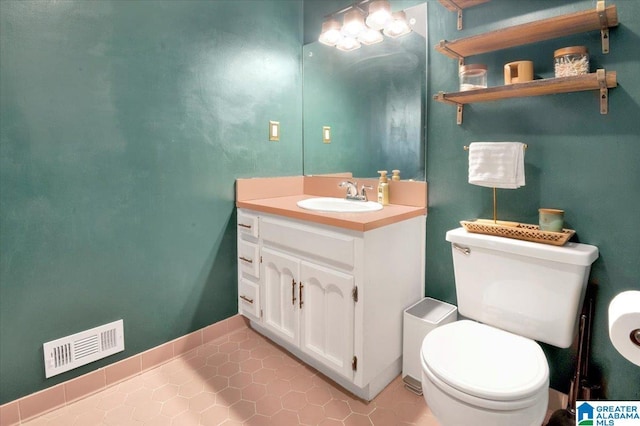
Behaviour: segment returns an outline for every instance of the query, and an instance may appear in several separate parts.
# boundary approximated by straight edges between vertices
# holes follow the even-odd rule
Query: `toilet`
[[[481,426],[540,426],[544,420],[548,405],[549,366],[538,341],[562,348],[570,347],[574,339],[591,265],[598,257],[598,247],[571,242],[558,246],[467,232],[463,227],[446,232],[446,240],[451,243],[459,315],[465,318],[434,329],[425,337],[421,347],[422,386],[424,397],[433,414],[442,426],[476,425]]]

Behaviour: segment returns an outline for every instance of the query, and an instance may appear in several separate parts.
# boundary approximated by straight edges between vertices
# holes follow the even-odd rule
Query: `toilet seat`
[[[436,385],[446,392],[475,405],[490,406],[494,409],[526,405],[548,386],[549,372],[546,358],[540,346],[534,341],[493,327],[467,320],[461,320],[434,329],[425,337],[421,350],[423,369]]]

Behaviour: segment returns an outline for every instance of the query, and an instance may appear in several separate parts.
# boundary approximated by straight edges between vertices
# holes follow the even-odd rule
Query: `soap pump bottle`
[[[392,170],[392,181],[400,181],[400,170],[394,169],[396,170]]]
[[[377,200],[379,204],[385,205],[389,205],[389,187],[387,175],[388,172],[386,170],[377,171],[380,175],[379,182],[377,190]]]

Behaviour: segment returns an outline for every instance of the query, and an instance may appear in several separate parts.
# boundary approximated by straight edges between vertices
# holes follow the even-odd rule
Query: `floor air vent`
[[[53,341],[43,344],[44,355],[45,373],[47,378],[54,376],[119,352],[124,351],[124,342],[123,319]]]

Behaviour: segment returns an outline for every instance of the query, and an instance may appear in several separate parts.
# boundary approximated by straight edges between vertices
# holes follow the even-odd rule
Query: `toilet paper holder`
[[[630,339],[633,344],[640,347],[640,328],[638,329],[632,330],[630,333]]]

